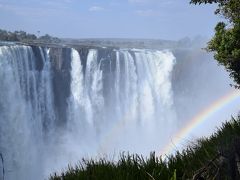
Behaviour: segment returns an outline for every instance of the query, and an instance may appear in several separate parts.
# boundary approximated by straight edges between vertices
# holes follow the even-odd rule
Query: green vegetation
[[[240,179],[240,165],[239,161],[240,155],[240,119],[235,120],[233,117],[230,122],[225,123],[217,132],[210,137],[201,139],[184,150],[168,157],[164,160],[153,153],[152,152],[149,158],[145,158],[139,155],[121,154],[119,160],[116,162],[109,161],[105,159],[95,160],[82,160],[79,164],[74,167],[69,166],[67,171],[62,173],[59,175],[55,174],[50,177],[50,180],[79,180],[77,179],[92,180],[104,179],[109,180],[142,180],[140,179],[160,180],[193,179],[197,180],[204,179]]]
[[[37,37],[36,35],[27,33],[23,31],[16,31],[12,32],[0,29],[0,41],[9,41],[24,42],[28,43],[26,42],[45,43],[57,43],[61,42],[61,40],[55,37],[53,37],[47,34],[43,36]]]
[[[207,50],[210,51],[215,52],[214,56],[218,63],[225,66],[226,70],[230,73],[230,77],[232,77],[236,84],[234,85],[236,88],[240,88],[240,1],[238,0],[191,0],[191,3],[196,4],[218,3],[218,7],[214,13],[223,16],[226,20],[226,22],[220,22],[216,25],[215,30],[215,35],[208,44]]]
[[[41,36],[36,40],[40,42],[53,43],[60,43],[61,41],[59,38],[50,36],[51,35],[45,34],[47,35]]]
[[[12,32],[4,30],[1,30],[0,28],[0,40],[5,41],[20,41],[31,40],[35,40],[38,38],[33,34],[27,34],[26,32],[22,31],[18,31]]]

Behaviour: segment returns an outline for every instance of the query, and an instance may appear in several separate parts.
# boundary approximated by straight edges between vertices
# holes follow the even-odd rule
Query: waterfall
[[[57,49],[17,45],[11,46],[0,46],[0,151],[4,157],[6,173],[6,179],[18,179],[27,180],[46,177],[53,171],[58,171],[67,166],[68,163],[75,163],[82,157],[100,155],[105,153],[112,154],[117,151],[125,151],[145,153],[155,150],[164,143],[168,129],[173,128],[174,122],[173,96],[171,79],[175,58],[170,51],[127,49],[89,49],[86,56],[80,53],[79,49],[69,48],[61,51]],[[60,115],[56,109],[60,109],[66,106],[66,119],[58,124]],[[70,77],[69,87],[63,87],[67,82],[55,80],[57,76],[68,77],[68,73]],[[68,95],[64,101],[59,101],[56,94],[62,91]],[[160,140],[162,136],[163,143],[157,144]],[[62,89],[56,89],[56,87],[62,87]]]
[[[98,117],[98,120],[97,120],[97,116],[93,117],[99,113],[104,113],[102,112],[101,112],[104,105],[104,101],[102,93],[102,72],[100,68],[101,64],[101,62],[97,63],[97,57],[98,53],[97,50],[90,49],[89,52],[87,59],[86,71],[85,78],[85,84],[84,90],[85,88],[85,94],[87,98],[87,102],[86,103],[87,107],[86,111],[88,115],[87,114],[87,119],[90,124],[98,123],[96,121],[99,121],[102,118]]]
[[[36,71],[36,59],[32,49],[27,46],[13,46],[9,47],[3,46],[0,49],[0,77],[1,81],[0,94],[0,149],[5,159],[4,158],[6,169],[6,179],[16,179],[16,177],[20,177],[23,179],[33,179],[35,175],[43,171],[41,165],[41,159],[44,154],[42,153],[44,148],[44,139],[49,139],[48,135],[53,129],[55,120],[53,102],[53,94],[51,85],[51,65],[47,50],[40,48],[37,49],[41,55],[41,59],[43,62],[43,66],[41,71]]]
[[[80,117],[83,112],[84,104],[85,106],[84,97],[83,78],[82,68],[81,61],[79,54],[75,49],[71,49],[71,60],[72,58],[71,65],[71,95],[69,105],[69,111],[68,115],[69,119],[68,125],[72,127],[78,127],[78,129],[80,124],[81,126],[81,122],[79,120]]]
[[[110,84],[113,84],[115,88],[115,95],[112,97],[108,97],[114,99],[110,113],[114,114],[108,121],[108,123],[114,122],[112,127],[109,127],[110,131],[105,134],[98,150],[98,153],[106,153],[116,151],[129,151],[133,152],[146,153],[150,151],[150,149],[157,150],[160,146],[164,144],[164,140],[158,143],[159,147],[155,146],[159,137],[163,136],[167,138],[169,134],[173,132],[174,129],[175,113],[173,109],[173,104],[171,82],[171,75],[175,62],[175,58],[170,51],[138,50],[136,49],[129,50],[122,49],[116,51],[115,73],[115,77]],[[163,127],[167,129],[171,129],[173,130],[168,132]]]

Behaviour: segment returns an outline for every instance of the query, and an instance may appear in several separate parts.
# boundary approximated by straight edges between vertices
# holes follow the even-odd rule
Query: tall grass
[[[56,174],[51,175],[50,180],[79,180],[77,179],[96,180],[100,179],[107,180],[140,180],[145,179],[152,180],[156,180],[197,179],[240,179],[238,165],[238,160],[240,156],[240,122],[239,118],[235,119],[233,118],[228,122],[223,124],[213,135],[208,138],[202,138],[193,143],[184,150],[168,157],[165,161],[161,157],[157,157],[155,153],[151,153],[149,157],[145,159],[142,155],[124,153],[120,154],[119,160],[115,162],[104,159],[94,160],[87,160],[83,159],[76,167],[69,166],[67,171],[60,174]]]

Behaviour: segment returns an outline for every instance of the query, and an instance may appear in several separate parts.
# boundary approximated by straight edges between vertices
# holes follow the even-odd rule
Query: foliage
[[[67,171],[60,174],[53,174],[50,178],[50,180],[76,180],[80,179],[93,180],[101,179],[112,180],[140,180],[144,179],[155,180],[160,179],[167,180],[184,179],[182,180],[191,179],[236,179],[240,178],[237,162],[240,155],[240,122],[239,117],[236,121],[233,117],[230,122],[225,123],[215,134],[208,138],[200,139],[181,152],[178,152],[174,155],[168,156],[166,160],[155,155],[155,153],[151,153],[148,158],[138,155],[132,155],[124,153],[121,154],[117,162],[109,161],[105,159],[95,160],[83,160],[77,165],[75,167],[69,166]]]
[[[37,39],[40,41],[52,43],[60,43],[61,41],[61,40],[55,37],[49,36],[51,35],[45,34],[47,35],[41,36]]]
[[[35,40],[38,38],[33,34],[27,34],[27,33],[23,31],[19,31],[11,32],[10,31],[2,30],[0,28],[0,40],[7,41],[18,41],[31,40]]]
[[[53,43],[57,43],[61,42],[61,40],[55,37],[53,37],[47,34],[38,38],[37,37],[36,35],[27,33],[24,31],[16,31],[12,32],[0,29],[0,41],[9,41],[26,42],[36,42]]]
[[[230,73],[230,77],[232,77],[236,84],[235,87],[240,89],[240,1],[238,0],[191,0],[190,4],[191,3],[196,4],[208,3],[212,4],[213,3],[217,3],[218,7],[215,12],[215,14],[218,14],[224,17],[228,22],[220,22],[216,25],[215,30],[215,34],[208,44],[207,50],[215,52],[214,56],[218,63],[225,66],[226,70]]]

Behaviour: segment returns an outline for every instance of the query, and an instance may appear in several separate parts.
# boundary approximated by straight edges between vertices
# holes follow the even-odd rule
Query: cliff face
[[[53,92],[56,111],[58,124],[66,123],[66,119],[67,119],[66,115],[67,105],[67,100],[70,95],[70,86],[71,78],[70,74],[71,70],[71,49],[69,48],[51,48],[49,54],[51,60],[52,66],[52,76]]]
[[[223,89],[222,81],[227,81],[226,76],[221,73],[219,78],[219,69],[218,71],[211,55],[209,55],[197,48],[175,48],[174,45],[172,51],[177,60],[171,75],[171,79],[174,103],[178,118],[182,120],[188,119],[196,113],[200,108],[204,107],[207,103],[202,102],[195,98],[197,96],[201,96],[201,99],[209,99],[208,102],[212,101],[222,93],[209,97],[209,94],[213,94],[215,90],[213,89]],[[101,60],[101,69],[104,71],[103,76],[103,92],[106,97],[109,95],[109,89],[106,87],[111,87],[111,82],[115,75],[116,67],[116,53],[120,49],[116,47],[110,47],[104,48],[95,46],[73,45],[69,45],[69,47],[59,46],[53,46],[47,45],[49,48],[49,56],[52,69],[51,73],[52,77],[53,91],[55,108],[57,112],[57,118],[58,124],[66,122],[66,114],[67,100],[70,95],[71,69],[71,48],[76,49],[80,55],[83,74],[85,77],[86,66],[89,50],[94,49],[98,51],[97,62],[99,65]],[[43,46],[31,45],[36,62],[36,68],[39,72],[43,69],[44,63],[43,56],[48,57],[47,51],[40,51],[47,48]],[[208,79],[210,87],[205,87],[205,79]],[[136,58],[134,53],[129,48],[129,52],[133,58]],[[106,104],[110,105],[109,98],[106,98]],[[188,109],[188,113],[182,113],[183,109]],[[120,61],[121,67],[124,67],[124,61]],[[194,105],[190,108],[189,103]],[[203,87],[199,93],[200,86]],[[207,74],[211,71],[211,75]],[[134,62],[136,66],[136,61],[134,61]]]
[[[68,100],[70,96],[71,71],[71,62],[73,57],[71,56],[72,49],[71,47],[67,48],[59,47],[51,47],[49,50],[49,57],[51,62],[52,70],[52,75],[53,91],[55,106],[57,114],[57,120],[59,124],[66,123],[66,112],[68,104]],[[114,74],[116,66],[116,51],[112,48],[101,48],[97,47],[93,48],[87,47],[75,46],[74,49],[78,51],[80,58],[81,63],[84,76],[86,73],[87,61],[89,50],[94,49],[98,51],[97,58],[97,64],[101,64],[100,67],[104,72],[102,78],[104,79],[103,84],[103,94],[105,98],[109,95],[109,89],[106,87],[111,87],[110,83],[113,79]],[[35,55],[38,63],[36,68],[40,69],[43,67],[42,64],[41,56],[39,53],[38,47],[32,46]],[[105,103],[107,104],[108,98],[106,98]]]
[[[224,91],[220,92],[219,94],[215,92],[215,89],[223,89],[226,84],[221,82],[226,81],[230,83],[225,74],[222,70],[218,70],[211,55],[204,52],[198,48],[182,48],[173,46],[172,52],[176,58],[176,62],[171,73],[171,81],[173,94],[174,104],[178,118],[182,120],[189,119],[200,109],[207,105],[207,103],[212,101],[221,95]],[[105,97],[109,96],[109,87],[111,87],[111,83],[115,77],[116,65],[116,52],[120,50],[120,48],[114,47],[102,47],[78,45],[69,45],[69,47],[48,45],[44,46],[30,45],[33,52],[36,64],[36,70],[41,71],[44,66],[44,58],[49,58],[51,63],[52,70],[51,71],[55,109],[57,112],[57,118],[58,124],[66,122],[66,114],[67,100],[70,95],[71,69],[71,54],[72,48],[78,51],[80,58],[84,77],[86,69],[89,50],[93,49],[97,51],[97,62],[101,66],[100,68],[103,72],[103,93]],[[135,65],[137,65],[134,49],[128,49],[134,60]],[[124,61],[122,59],[119,63],[124,73]],[[200,96],[200,99],[210,99],[205,102],[199,100],[196,96]],[[109,98],[106,98],[105,102],[111,106],[111,102],[108,102]],[[208,83],[207,88],[204,81],[208,79]],[[188,113],[182,114],[183,110],[188,110]],[[215,94],[215,96],[209,96],[209,94]],[[8,44],[8,46],[13,46],[14,44]],[[41,51],[44,49],[49,49],[45,51]],[[188,104],[192,104],[194,106],[189,106]]]

